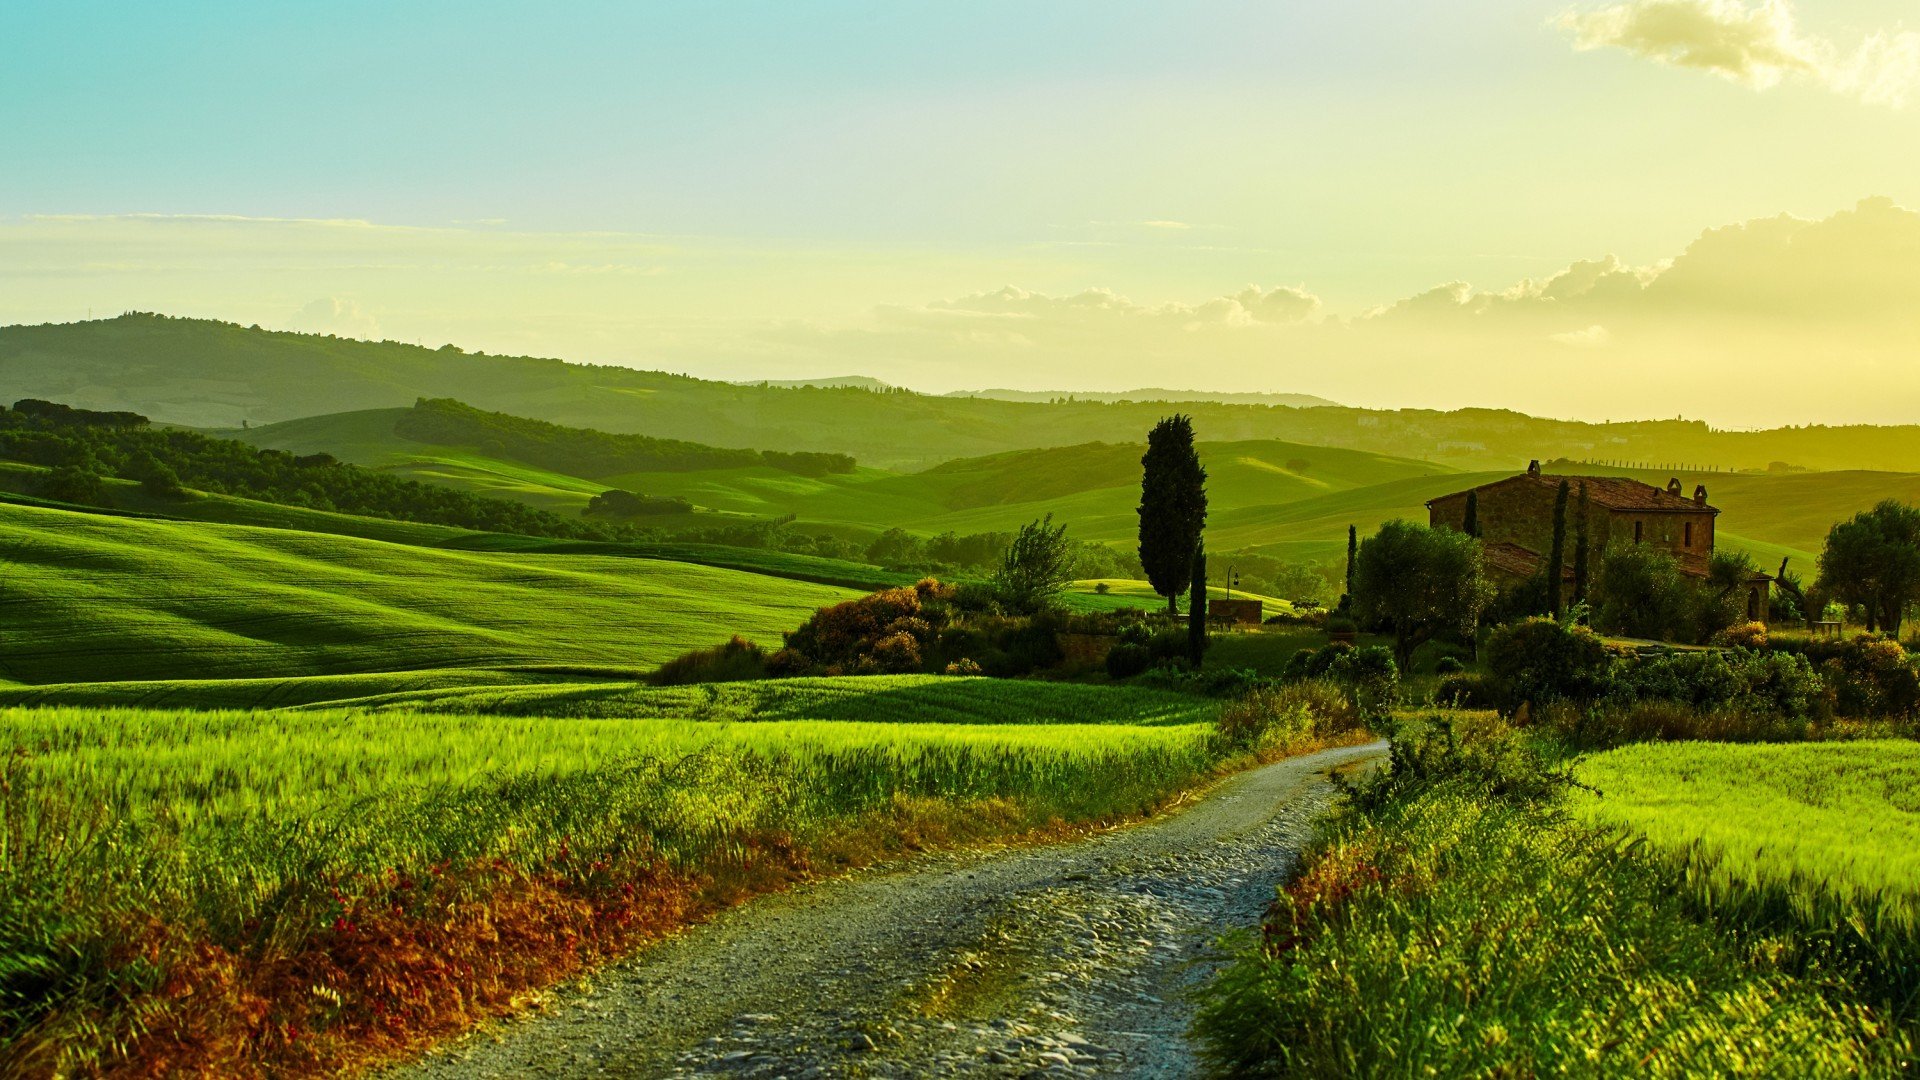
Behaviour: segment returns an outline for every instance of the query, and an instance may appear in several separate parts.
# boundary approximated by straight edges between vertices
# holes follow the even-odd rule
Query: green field
[[[297,531],[139,519],[0,505],[0,586],[10,613],[9,646],[0,657],[0,674],[19,682],[237,678],[553,663],[649,666],[736,633],[773,643],[816,608],[853,595],[834,587],[680,562],[617,557],[460,552]]]
[[[1693,897],[1728,922],[1764,930],[1787,929],[1836,943],[1843,953],[1869,967],[1868,985],[1878,985],[1911,1015],[1920,986],[1920,744],[1905,739],[1783,745],[1698,743],[1643,744],[1612,750],[1581,762],[1579,776],[1600,794],[1575,800],[1578,813],[1590,822],[1646,838],[1656,852],[1679,867]]]
[[[1171,700],[1129,705],[1096,687],[870,678],[797,689],[824,704],[801,706],[781,697],[735,703],[759,723],[346,712],[170,712],[53,708],[1,710],[0,963],[32,981],[33,993],[0,995],[0,1055],[22,1071],[68,1074],[157,1061],[196,1073],[335,1072],[510,1007],[518,996],[718,906],[807,873],[814,861],[861,860],[905,843],[953,842],[1140,815],[1204,779],[1216,763],[1208,718]],[[699,692],[653,701],[657,714],[702,713]],[[952,722],[865,722],[902,719],[901,704]],[[1024,721],[1109,716],[1138,723]]]

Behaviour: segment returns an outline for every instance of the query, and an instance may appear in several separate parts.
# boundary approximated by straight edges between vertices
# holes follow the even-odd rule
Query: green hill
[[[233,427],[360,410],[406,407],[419,398],[453,398],[480,407],[567,425],[731,448],[842,453],[883,468],[923,468],[945,461],[1048,446],[1132,442],[1170,411],[1187,412],[1209,441],[1278,440],[1438,461],[1463,469],[1518,468],[1531,458],[1561,457],[1760,468],[1776,460],[1815,469],[1899,469],[1920,458],[1920,427],[1811,427],[1724,433],[1695,421],[1669,420],[1592,424],[1536,418],[1505,410],[1374,410],[1218,401],[1013,401],[840,387],[739,385],[621,367],[572,364],[553,359],[497,356],[252,329],[217,322],[134,314],[88,323],[0,327],[0,363],[13,393],[99,409],[130,409],[163,421],[207,427]]]
[[[0,676],[27,683],[123,679],[223,679],[552,663],[648,666],[733,633],[772,642],[815,608],[851,596],[849,590],[688,563],[616,557],[455,551],[394,544],[339,535],[98,515],[0,504],[0,593],[9,615]]]

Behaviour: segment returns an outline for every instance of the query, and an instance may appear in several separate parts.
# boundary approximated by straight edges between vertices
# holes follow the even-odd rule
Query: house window
[[[1693,545],[1693,524],[1690,522],[1685,524],[1684,529],[1684,546],[1690,549]]]
[[[1637,544],[1642,542],[1643,538],[1643,530],[1644,522],[1636,520],[1634,524],[1634,542]]]

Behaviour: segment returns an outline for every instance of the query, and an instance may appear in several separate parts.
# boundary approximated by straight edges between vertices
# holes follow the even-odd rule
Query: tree
[[[1414,650],[1441,632],[1452,629],[1470,638],[1494,592],[1484,574],[1480,544],[1476,539],[1448,529],[1433,529],[1396,519],[1383,525],[1377,534],[1359,546],[1354,566],[1353,606],[1360,623],[1389,626],[1395,638],[1395,659],[1402,671],[1409,670]]]
[[[1864,607],[1868,631],[1884,630],[1897,636],[1906,605],[1920,595],[1920,509],[1888,499],[1849,520],[1832,526],[1819,559],[1818,590],[1845,603]]]
[[[1155,592],[1167,599],[1169,614],[1177,614],[1177,597],[1189,585],[1194,554],[1200,542],[1207,516],[1206,473],[1195,448],[1191,419],[1183,414],[1162,419],[1148,435],[1148,448],[1141,460],[1143,468],[1142,495],[1139,507],[1139,557],[1146,575]]]
[[[1693,634],[1694,589],[1685,578],[1676,559],[1670,554],[1651,545],[1628,544],[1609,548],[1603,562],[1602,586],[1597,622],[1602,630],[1634,637],[1662,640]]]
[[[1203,542],[1196,546],[1192,560],[1189,602],[1188,629],[1189,661],[1196,670],[1202,666],[1205,651],[1208,645],[1207,626],[1207,567],[1205,550]]]
[[[1576,513],[1572,595],[1572,603],[1576,606],[1586,603],[1588,597],[1590,570],[1590,551],[1588,530],[1590,507],[1587,487],[1584,482],[1580,485]]]
[[[1344,591],[1338,602],[1338,611],[1351,612],[1358,544],[1356,527],[1350,523],[1347,538],[1347,550],[1344,583]]]
[[[1466,499],[1462,527],[1462,532],[1471,537],[1479,537],[1477,490],[1469,490]]]
[[[1545,568],[1547,579],[1548,613],[1557,620],[1562,610],[1562,577],[1565,565],[1567,512],[1570,490],[1568,481],[1562,478],[1557,489],[1552,522],[1552,534],[1549,557]]]
[[[56,501],[84,505],[106,505],[105,485],[97,471],[88,464],[68,464],[54,467],[40,481],[38,492],[42,497]]]
[[[139,482],[144,493],[158,498],[175,499],[184,495],[184,488],[176,471],[149,451],[142,450],[138,453],[123,471],[124,475]]]
[[[1014,538],[993,578],[994,593],[1005,608],[1018,613],[1035,614],[1056,606],[1061,589],[1071,580],[1072,545],[1065,539],[1066,525],[1054,526],[1050,512],[1043,518],[1024,525]]]

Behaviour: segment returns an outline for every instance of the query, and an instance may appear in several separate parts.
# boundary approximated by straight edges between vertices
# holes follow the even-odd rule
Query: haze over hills
[[[1027,391],[996,388],[979,390],[952,391],[942,396],[1025,402],[1088,401],[1109,403],[1128,402],[1214,402],[1228,404],[1278,405],[1298,408],[1339,407],[1337,402],[1310,394],[1179,390],[1160,388],[1142,388],[1118,392],[1101,392],[1078,390]]]
[[[367,409],[407,407],[420,397],[452,397],[479,407],[565,424],[740,448],[848,453],[867,466],[904,470],[1013,450],[1135,440],[1170,409],[1168,402],[1027,402],[842,388],[743,386],[665,373],[535,358],[470,355],[459,350],[266,331],[211,321],[133,314],[92,322],[0,328],[0,378],[11,397],[39,397],[83,407],[136,410],[164,422],[210,427],[234,427]],[[1721,470],[1763,468],[1776,461],[1814,469],[1904,469],[1920,457],[1920,427],[1797,427],[1754,432],[1717,431],[1700,422],[1675,419],[1595,424],[1538,418],[1504,410],[1375,410],[1194,401],[1179,403],[1207,441],[1278,440],[1433,461],[1461,469],[1512,469],[1533,458],[1693,465]]]

